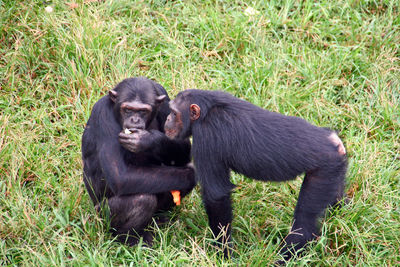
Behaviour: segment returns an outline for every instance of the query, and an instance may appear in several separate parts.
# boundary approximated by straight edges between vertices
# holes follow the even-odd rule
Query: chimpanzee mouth
[[[127,128],[125,128],[124,131],[125,134],[132,134],[132,131]]]
[[[175,139],[177,136],[176,131],[170,130],[165,130],[165,135],[170,139]]]
[[[139,131],[140,130],[144,130],[144,128],[142,127],[137,127],[133,128],[124,128],[123,132],[126,134],[131,134]]]

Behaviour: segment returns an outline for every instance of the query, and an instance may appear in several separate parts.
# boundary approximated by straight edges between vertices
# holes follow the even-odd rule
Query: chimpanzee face
[[[183,139],[187,137],[188,136],[181,136],[183,133],[184,120],[182,116],[183,114],[175,104],[173,100],[169,103],[171,111],[166,120],[164,127],[165,133],[169,138],[174,139],[178,139],[176,138]]]
[[[146,129],[151,120],[152,110],[152,106],[148,104],[142,103],[139,101],[131,101],[129,102],[123,102],[120,107],[120,113],[122,125],[122,129]]]
[[[191,129],[192,123],[199,118],[200,114],[200,109],[198,105],[194,104],[189,104],[189,101],[183,99],[182,95],[178,95],[176,99],[170,102],[169,104],[171,111],[167,118],[164,128],[166,134],[169,138],[174,139],[179,139],[183,140],[191,136]]]
[[[166,97],[166,95],[156,96],[152,82],[153,81],[141,79],[131,79],[128,81],[124,81],[117,85],[117,87],[109,91],[109,97],[114,103],[114,110],[116,117],[120,123],[123,130],[128,129],[147,129],[156,116],[159,107]]]

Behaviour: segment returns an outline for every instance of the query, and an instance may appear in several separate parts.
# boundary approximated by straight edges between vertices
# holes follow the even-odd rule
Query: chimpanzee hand
[[[134,153],[141,152],[148,150],[156,146],[158,141],[163,137],[161,132],[153,130],[149,131],[138,129],[134,129],[129,131],[132,132],[128,134],[123,131],[119,135],[119,141],[122,146],[126,149]]]
[[[191,162],[184,167],[185,168],[188,170],[186,178],[188,183],[188,187],[184,189],[181,190],[181,196],[183,197],[187,194],[194,188],[196,184],[195,175],[195,169],[193,164]]]

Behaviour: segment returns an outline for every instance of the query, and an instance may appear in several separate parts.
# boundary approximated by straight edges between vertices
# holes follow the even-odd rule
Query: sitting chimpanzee
[[[146,243],[151,243],[152,233],[143,230],[150,222],[157,211],[165,211],[174,206],[170,190],[179,190],[183,198],[195,185],[193,168],[186,165],[190,162],[190,140],[171,140],[164,135],[163,128],[167,115],[170,111],[168,105],[169,100],[166,90],[160,85],[145,78],[130,78],[123,81],[95,104],[82,137],[82,155],[84,167],[84,183],[97,210],[101,210],[108,205],[112,231],[117,236],[119,240],[133,245],[137,243],[141,235]]]
[[[230,170],[237,172],[258,180],[283,181],[294,179],[299,174],[306,173],[300,192],[294,215],[294,222],[291,231],[285,240],[286,244],[280,252],[287,260],[309,241],[316,238],[319,234],[317,223],[318,218],[328,206],[335,204],[343,198],[347,160],[345,149],[341,140],[333,131],[312,125],[300,118],[287,116],[265,110],[223,92],[195,90],[182,91],[170,104],[171,112],[165,125],[166,135],[175,140],[183,140],[193,135],[192,152],[197,178],[201,185],[204,204],[208,215],[210,226],[215,236],[219,236],[221,230],[227,233],[218,240],[223,243],[229,241],[232,215],[230,192],[234,186],[230,181]],[[228,253],[229,248],[223,252]]]

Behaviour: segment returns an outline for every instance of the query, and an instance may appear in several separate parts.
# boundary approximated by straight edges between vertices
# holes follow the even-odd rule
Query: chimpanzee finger
[[[136,137],[122,138],[120,136],[119,141],[122,144],[135,144],[139,143],[139,138]]]
[[[123,141],[125,142],[120,142],[121,146],[130,151],[135,152],[139,151],[139,147],[138,143],[127,142]]]
[[[126,134],[122,132],[120,132],[118,136],[121,140],[121,138],[126,138],[124,139],[129,138],[130,134]]]
[[[120,133],[119,134],[119,138],[122,139],[128,139],[137,138],[137,134],[126,134],[122,132]]]

